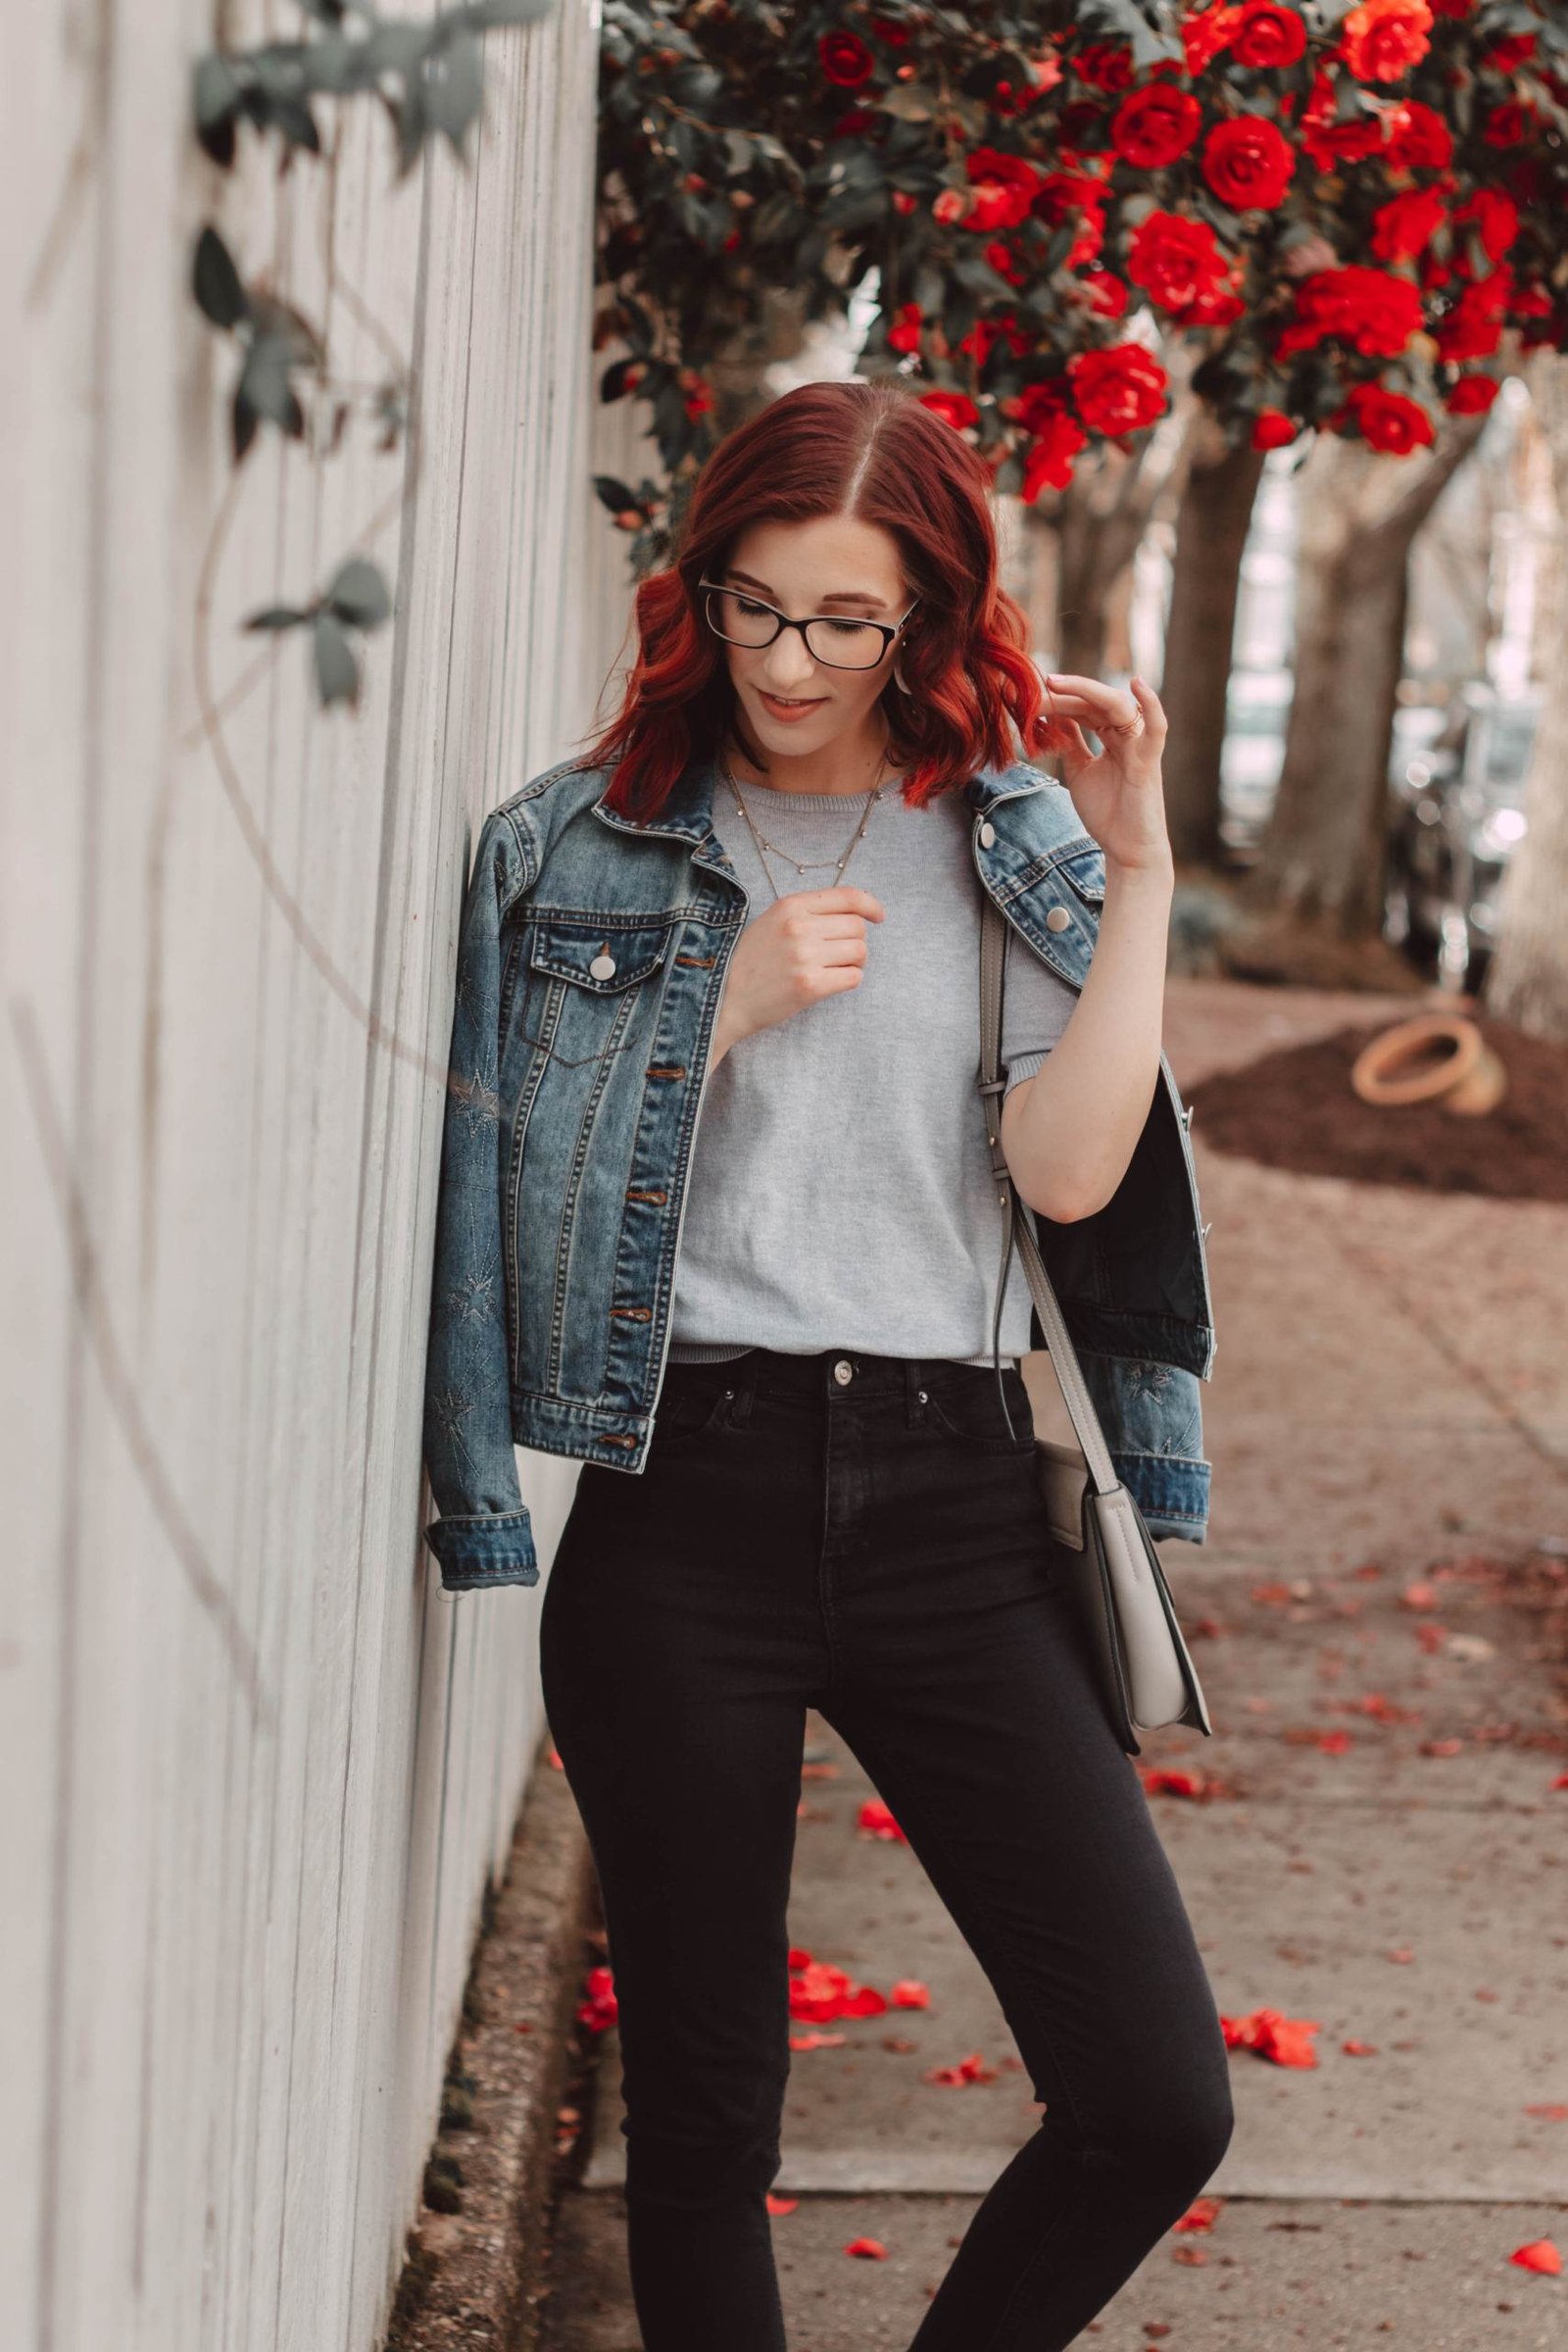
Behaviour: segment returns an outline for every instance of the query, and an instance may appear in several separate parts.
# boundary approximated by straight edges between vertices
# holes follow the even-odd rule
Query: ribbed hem
[[[748,1347],[718,1343],[672,1342],[668,1351],[669,1360],[688,1362],[714,1362],[730,1360],[748,1351]],[[949,1359],[990,1369],[994,1360],[989,1351],[983,1355]],[[1018,1359],[1004,1351],[1000,1360],[1004,1368],[1017,1368]]]

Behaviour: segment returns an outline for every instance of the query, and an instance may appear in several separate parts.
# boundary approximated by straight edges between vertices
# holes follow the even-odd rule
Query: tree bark
[[[1265,458],[1245,443],[1231,448],[1217,422],[1204,413],[1193,423],[1184,490],[1179,511],[1160,696],[1170,729],[1163,763],[1165,810],[1173,849],[1179,860],[1215,865],[1221,861],[1220,773],[1242,558]]]
[[[1508,863],[1498,906],[1499,939],[1485,984],[1486,1009],[1537,1037],[1568,1044],[1568,584],[1560,546],[1553,572],[1548,637],[1557,654],[1545,670],[1544,703],[1524,799],[1528,831]],[[1568,529],[1568,358],[1544,352],[1535,356],[1525,373],[1549,450],[1559,512]]]
[[[1294,696],[1278,800],[1243,900],[1251,908],[1314,923],[1347,939],[1373,940],[1381,928],[1387,847],[1387,773],[1396,694],[1402,663],[1409,551],[1416,533],[1485,426],[1485,417],[1447,420],[1435,449],[1397,458],[1378,454],[1364,444],[1324,433],[1302,472]]]

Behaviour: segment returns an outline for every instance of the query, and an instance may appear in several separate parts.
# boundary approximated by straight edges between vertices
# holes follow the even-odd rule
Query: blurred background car
[[[1525,834],[1524,792],[1539,714],[1540,689],[1505,696],[1486,681],[1471,680],[1455,695],[1447,712],[1420,705],[1397,714],[1391,777],[1390,850],[1383,935],[1445,987],[1459,993],[1481,988],[1496,934],[1497,899],[1505,867]]]

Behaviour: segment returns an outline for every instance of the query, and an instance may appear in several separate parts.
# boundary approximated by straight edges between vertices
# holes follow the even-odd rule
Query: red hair
[[[638,584],[634,610],[639,648],[618,714],[594,740],[581,764],[614,767],[605,804],[633,820],[655,816],[691,760],[715,755],[728,737],[745,743],[723,648],[703,617],[699,576],[716,577],[742,532],[757,522],[800,522],[845,514],[885,529],[894,537],[920,626],[899,641],[907,696],[890,681],[881,698],[894,760],[904,769],[903,797],[911,807],[963,782],[980,766],[1004,766],[1044,748],[1053,736],[1023,611],[1000,585],[991,477],[981,456],[902,381],[885,377],[829,380],[797,386],[729,432],[713,450],[694,483],[671,564]]]

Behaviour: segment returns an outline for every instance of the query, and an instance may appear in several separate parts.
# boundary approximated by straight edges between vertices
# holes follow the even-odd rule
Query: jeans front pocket
[[[1003,1396],[999,1396],[996,1372],[992,1368],[947,1363],[922,1369],[921,1412],[925,1424],[945,1438],[977,1453],[1032,1459],[1035,1444],[1032,1408],[1021,1370],[1005,1365],[1002,1371]],[[1008,1435],[1008,1416],[1013,1434]]]
[[[726,1428],[735,1392],[723,1364],[667,1364],[659,1402],[656,1406],[650,1451],[665,1454],[698,1439]]]

